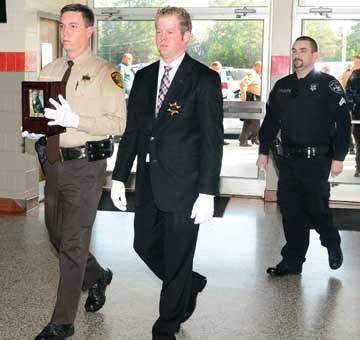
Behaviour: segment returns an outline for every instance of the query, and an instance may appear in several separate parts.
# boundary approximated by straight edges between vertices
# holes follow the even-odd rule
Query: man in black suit
[[[136,74],[128,104],[128,119],[126,129],[120,143],[112,181],[111,197],[115,205],[121,210],[126,210],[125,183],[128,177],[134,160],[137,155],[134,249],[148,266],[162,281],[162,288],[160,298],[160,315],[153,327],[153,340],[175,340],[174,334],[179,328],[181,323],[187,320],[195,309],[197,295],[206,286],[206,278],[193,271],[193,261],[199,225],[212,218],[214,207],[214,197],[218,192],[222,156],[223,134],[223,119],[221,85],[219,75],[204,65],[191,58],[185,51],[191,36],[191,18],[184,8],[166,7],[158,11],[155,20],[156,42],[160,55],[160,60],[140,70]]]

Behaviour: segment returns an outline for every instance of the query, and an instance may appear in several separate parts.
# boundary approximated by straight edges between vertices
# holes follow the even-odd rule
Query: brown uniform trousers
[[[253,140],[258,141],[258,134],[260,127],[260,120],[258,119],[244,119],[243,121],[243,125],[241,133],[239,137],[240,145],[247,145],[249,137],[251,136]],[[246,101],[260,101],[260,96],[258,96],[252,93],[248,92],[246,94]]]
[[[82,289],[86,290],[94,284],[101,276],[103,270],[95,258],[89,251],[92,227],[95,219],[98,205],[101,195],[106,173],[106,160],[89,162],[85,159],[60,162],[51,164],[47,160],[43,165],[46,180],[45,191],[45,220],[50,239],[58,254],[59,258],[60,277],[57,295],[57,299],[51,321],[56,324],[74,324]]]

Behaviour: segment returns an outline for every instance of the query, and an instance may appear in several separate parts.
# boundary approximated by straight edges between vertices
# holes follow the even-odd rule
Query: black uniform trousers
[[[359,171],[360,169],[360,125],[358,124],[354,124],[353,127],[353,135],[355,140],[356,146],[356,154],[355,158],[356,162],[356,167]]]
[[[145,174],[146,178],[145,183],[149,183],[147,199],[135,207],[134,234],[134,249],[150,269],[162,282],[162,287],[160,296],[159,311],[160,315],[154,325],[154,329],[162,333],[175,333],[183,318],[191,297],[191,293],[197,283],[205,277],[193,271],[193,259],[195,251],[199,226],[198,224],[194,224],[194,220],[190,218],[191,210],[187,209],[183,211],[167,212],[159,210],[154,201],[151,189],[151,184],[148,167],[146,167]]]
[[[51,243],[57,251],[59,259],[60,278],[58,286],[57,299],[51,321],[56,324],[72,324],[75,320],[82,289],[87,290],[102,276],[102,269],[93,255],[89,251],[92,227],[95,219],[98,205],[101,195],[106,173],[106,160],[89,162],[85,159],[73,160],[51,164],[47,161],[42,165],[46,178],[45,191],[45,221]]]
[[[293,267],[300,267],[305,260],[305,256],[309,245],[309,229],[313,228],[319,233],[321,244],[325,247],[335,247],[340,245],[340,236],[338,231],[333,224],[332,214],[329,206],[330,186],[328,180],[331,167],[331,159],[327,157],[308,159],[293,157],[281,157],[280,164],[278,186],[278,201],[282,215],[283,225],[286,243],[281,251],[284,261]]]

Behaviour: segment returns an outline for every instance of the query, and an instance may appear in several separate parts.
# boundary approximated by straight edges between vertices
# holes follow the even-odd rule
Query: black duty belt
[[[307,159],[318,158],[316,157],[326,156],[330,157],[331,155],[331,150],[329,146],[295,146],[283,145],[283,156],[287,158],[288,157],[295,157]]]
[[[89,161],[95,161],[108,158],[113,154],[113,143],[111,139],[107,139],[103,140],[97,141],[92,141],[86,142],[86,144],[81,146],[65,148],[63,147],[60,148],[60,155],[62,160],[65,161],[73,160],[86,159]]]

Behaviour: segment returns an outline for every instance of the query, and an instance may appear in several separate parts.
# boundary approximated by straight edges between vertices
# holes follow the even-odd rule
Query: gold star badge
[[[179,114],[179,109],[182,107],[176,104],[178,103],[176,101],[172,103],[170,101],[169,106],[170,107],[166,110],[171,113],[169,114],[172,116],[176,114]]]

